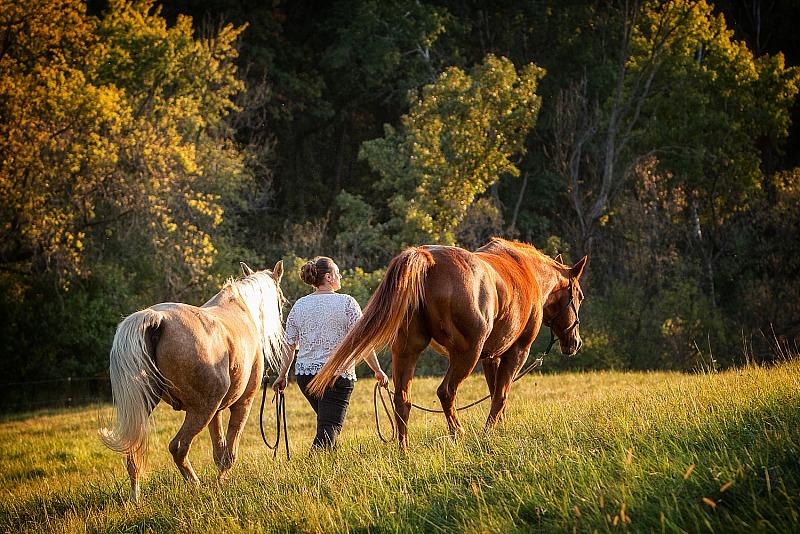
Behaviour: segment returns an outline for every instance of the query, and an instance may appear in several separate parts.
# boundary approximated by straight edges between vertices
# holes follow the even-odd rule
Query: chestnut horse
[[[363,315],[311,383],[309,390],[319,395],[344,370],[373,350],[389,344],[392,356],[395,413],[400,447],[407,447],[411,381],[419,355],[428,345],[449,358],[449,367],[437,391],[451,434],[458,437],[464,433],[454,406],[458,388],[481,359],[491,398],[491,405],[486,427],[487,431],[502,420],[509,388],[516,374],[524,363],[543,322],[558,338],[563,355],[573,355],[581,346],[578,313],[583,296],[579,282],[587,257],[569,267],[541,253],[531,245],[495,238],[475,252],[448,246],[423,246],[408,248],[390,262],[386,274],[365,308]]]
[[[253,271],[242,262],[242,269],[246,277],[237,281],[229,280],[216,295],[200,307],[177,303],[162,303],[132,314],[118,325],[110,354],[110,375],[116,415],[113,429],[101,429],[101,439],[106,446],[125,455],[131,486],[131,500],[136,503],[140,496],[139,476],[143,473],[148,444],[150,415],[161,399],[177,410],[186,410],[184,423],[168,446],[183,479],[196,486],[200,482],[187,457],[193,439],[208,426],[220,481],[224,480],[237,458],[240,436],[261,383],[265,360],[276,370],[279,365],[283,338],[282,307],[284,300],[279,284],[284,269],[280,260],[273,270]],[[227,433],[223,436],[222,411],[230,409]]]

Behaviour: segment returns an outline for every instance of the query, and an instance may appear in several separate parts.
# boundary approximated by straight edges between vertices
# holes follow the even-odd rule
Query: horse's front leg
[[[457,391],[462,382],[467,378],[474,368],[478,360],[478,354],[469,355],[465,352],[460,353],[450,352],[450,365],[441,384],[437,389],[437,395],[440,400],[444,414],[448,424],[449,431],[454,438],[458,438],[464,435],[465,431],[459,421],[455,404]]]
[[[492,358],[490,359],[485,359],[481,360],[482,365],[490,396],[494,394],[497,373],[500,360],[497,358]]]
[[[512,382],[520,368],[524,363],[528,353],[527,349],[519,349],[513,347],[497,359],[496,370],[494,374],[494,387],[491,391],[491,404],[490,411],[485,427],[487,431],[491,430],[496,424],[503,421],[505,413],[505,408],[508,394]]]
[[[220,462],[219,466],[219,481],[222,482],[226,481],[230,470],[235,463],[238,457],[238,451],[241,434],[249,415],[252,405],[252,397],[248,399],[241,399],[230,408],[231,413],[227,431],[227,446]]]

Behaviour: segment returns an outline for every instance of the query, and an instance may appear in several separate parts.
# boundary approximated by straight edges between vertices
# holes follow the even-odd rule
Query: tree
[[[113,88],[93,85],[85,72],[97,67],[100,60],[94,22],[85,17],[82,3],[74,0],[54,0],[49,2],[22,3],[6,2],[0,4],[0,24],[3,45],[0,51],[0,266],[3,270],[24,273],[51,269],[63,273],[80,271],[80,259],[84,248],[85,224],[91,204],[86,197],[96,193],[95,181],[111,172],[115,163],[105,138],[97,132],[119,132],[123,111]]]
[[[217,264],[221,252],[238,246],[224,220],[225,210],[240,207],[252,181],[225,120],[235,108],[233,99],[243,86],[237,78],[235,43],[242,29],[224,25],[209,39],[195,39],[190,19],[180,18],[169,28],[151,1],[111,1],[103,17],[88,16],[82,0],[45,0],[41,2],[0,2],[0,297],[4,320],[0,326],[0,345],[7,356],[3,365],[17,369],[19,380],[57,376],[64,373],[91,374],[107,368],[106,355],[118,317],[146,304],[175,299],[197,302],[233,271]]]
[[[217,284],[212,269],[218,249],[214,242],[222,239],[216,230],[223,223],[224,205],[233,205],[250,182],[241,153],[231,141],[231,134],[225,122],[226,116],[235,109],[233,99],[244,86],[236,77],[236,40],[243,29],[224,25],[213,38],[195,40],[190,18],[179,17],[174,27],[168,27],[157,11],[150,15],[153,3],[147,1],[127,9],[124,3],[112,2],[109,14],[101,20],[98,32],[111,51],[98,75],[98,82],[113,84],[122,90],[131,116],[117,168],[116,182],[122,186],[111,209],[118,214],[124,212],[122,239],[146,235],[145,250],[152,251],[152,259],[161,265],[166,286],[176,298],[193,286],[202,291]]]
[[[779,147],[787,135],[790,109],[798,90],[800,70],[784,66],[783,55],[755,57],[745,44],[732,40],[733,32],[728,29],[722,16],[715,16],[707,4],[677,2],[664,11],[645,11],[633,40],[633,57],[661,56],[661,65],[655,79],[659,91],[644,103],[644,115],[660,122],[659,127],[649,127],[638,144],[639,153],[646,149],[656,150],[660,170],[670,177],[669,186],[680,188],[687,197],[686,227],[690,229],[694,250],[703,267],[705,289],[713,307],[717,301],[715,285],[715,265],[717,256],[727,245],[716,235],[723,221],[749,206],[760,194],[760,187],[765,181],[761,162],[761,141],[768,139],[772,146]],[[673,28],[662,46],[653,45],[657,40],[650,28]],[[643,59],[631,61],[642,65]]]
[[[2,5],[3,50],[0,59],[0,114],[4,118],[0,127],[0,202],[0,266],[19,273],[56,272],[64,279],[91,273],[93,262],[108,261],[111,254],[137,265],[148,262],[159,266],[166,287],[175,297],[185,292],[185,288],[209,283],[216,251],[214,230],[221,224],[225,201],[238,195],[248,181],[239,151],[230,143],[225,118],[234,108],[232,99],[243,86],[236,78],[234,44],[242,28],[224,27],[212,40],[194,40],[190,19],[182,18],[170,29],[149,0],[132,4],[114,0],[103,19],[86,16],[83,3],[77,0],[50,0],[43,2]]]
[[[520,175],[511,158],[524,152],[524,139],[535,121],[540,104],[536,91],[536,84],[544,72],[533,64],[526,65],[519,74],[509,60],[490,55],[469,74],[457,68],[450,68],[441,75],[435,83],[424,87],[418,97],[413,95],[409,113],[402,118],[402,129],[397,131],[389,125],[385,125],[385,137],[364,143],[361,155],[382,177],[381,188],[391,193],[389,204],[395,217],[394,226],[402,228],[401,239],[407,242],[428,242],[453,244],[456,229],[472,202],[503,174]]]
[[[621,27],[616,63],[615,86],[609,94],[593,92],[593,82],[586,77],[562,93],[555,129],[555,162],[567,179],[577,223],[576,236],[582,253],[589,253],[600,226],[608,216],[611,197],[625,188],[640,163],[655,155],[661,169],[680,181],[698,214],[702,208],[710,219],[730,211],[758,186],[759,169],[756,141],[762,135],[785,136],[789,109],[797,90],[797,70],[785,68],[781,57],[754,58],[744,45],[731,40],[731,33],[705,2],[675,0],[668,2],[625,2],[618,21]]]
[[[269,94],[262,108],[263,119],[258,127],[241,133],[249,135],[259,130],[275,136],[278,141],[270,163],[274,172],[275,214],[289,220],[327,217],[327,212],[342,189],[357,195],[370,193],[369,183],[363,179],[367,169],[357,158],[360,142],[377,136],[382,123],[396,118],[405,106],[407,91],[433,79],[441,70],[432,46],[444,29],[443,19],[433,6],[413,0],[346,0],[324,3],[298,0],[257,6],[227,7],[227,15],[251,22],[243,37],[242,58],[249,86],[260,87],[265,84]],[[265,227],[264,245],[269,247],[285,230]]]

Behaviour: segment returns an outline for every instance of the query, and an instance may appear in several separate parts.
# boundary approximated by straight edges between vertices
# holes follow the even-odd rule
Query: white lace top
[[[332,294],[309,294],[297,300],[287,317],[285,341],[289,345],[298,345],[299,349],[295,364],[295,375],[315,375],[328,360],[340,342],[362,314],[359,304],[351,295],[334,293]],[[355,368],[354,366],[341,373],[344,378],[356,380]]]

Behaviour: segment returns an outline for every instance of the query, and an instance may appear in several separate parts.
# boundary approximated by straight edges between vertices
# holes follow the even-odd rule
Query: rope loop
[[[392,441],[396,438],[397,431],[392,413],[396,414],[395,406],[393,401],[394,391],[387,387],[381,388],[380,384],[376,383],[373,396],[374,400],[375,416],[376,427],[379,437],[384,443],[388,443]],[[380,398],[385,413],[389,419],[392,431],[391,437],[387,439],[382,433],[380,425],[378,403],[378,398]],[[533,369],[542,365],[545,357],[554,343],[552,338],[550,344],[545,352],[522,371],[513,379],[512,383],[517,381]],[[491,395],[487,395],[482,398],[467,405],[456,408],[456,411],[462,411],[475,406],[491,398]],[[412,402],[411,406],[426,412],[433,413],[443,413],[442,409],[433,409],[421,406]],[[385,388],[390,395],[388,403],[392,406],[392,411],[390,412],[381,390]]]
[[[263,421],[263,417],[266,394],[266,379],[262,396],[262,402],[260,412],[260,427],[262,439],[266,447],[273,451],[273,458],[277,458],[278,450],[281,437],[281,424],[283,425],[283,429],[286,457],[290,460],[287,426],[285,408],[285,396],[283,392],[273,394],[272,402],[276,406],[276,439],[274,444],[270,444],[267,440],[265,433]]]
[[[389,403],[392,407],[392,411],[389,410],[387,403],[383,395],[382,389],[388,389],[388,386],[382,388],[380,384],[376,382],[374,389],[375,422],[378,435],[381,440],[385,443],[393,442],[397,436],[397,431],[393,415],[394,411],[394,405],[392,397],[389,398]],[[378,405],[378,398],[379,396],[385,413],[389,421],[391,429],[391,436],[387,439],[383,434],[381,429]]]

